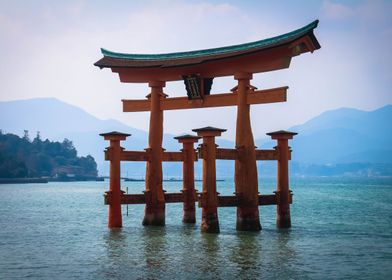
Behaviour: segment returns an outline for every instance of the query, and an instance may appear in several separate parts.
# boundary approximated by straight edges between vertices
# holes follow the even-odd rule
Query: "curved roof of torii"
[[[218,48],[193,51],[162,54],[132,54],[118,53],[102,49],[101,50],[104,57],[93,65],[103,68],[111,68],[113,72],[119,73],[121,82],[135,82],[168,81],[182,80],[184,75],[198,74],[203,77],[210,78],[221,76],[229,76],[241,72],[255,73],[281,69],[289,67],[291,57],[307,52],[312,52],[321,47],[312,31],[319,25],[317,20],[299,29],[285,34],[270,38],[249,43]]]

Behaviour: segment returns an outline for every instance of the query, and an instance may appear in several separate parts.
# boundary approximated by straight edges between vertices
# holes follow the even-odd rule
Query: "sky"
[[[253,105],[251,109],[253,133],[255,138],[265,137],[265,133],[301,124],[325,111],[345,107],[372,110],[392,103],[391,45],[392,41],[392,1],[365,0],[351,1],[314,0],[292,1],[188,1],[177,0],[157,1],[42,1],[0,0],[0,101],[5,101],[45,97],[53,97],[76,106],[101,119],[117,119],[132,127],[148,130],[149,113],[123,113],[121,99],[143,99],[149,92],[148,84],[137,84],[121,83],[117,75],[108,69],[101,70],[92,65],[102,57],[100,51],[101,47],[117,52],[132,53],[163,53],[211,48],[255,41],[286,33],[301,27],[317,19],[321,21],[314,32],[322,48],[312,53],[307,53],[293,58],[289,69],[255,74],[251,83],[260,89],[284,86],[289,86],[287,103]],[[210,125],[228,129],[223,138],[234,140],[236,112],[235,107],[205,109],[169,111],[165,112],[164,128],[166,133],[176,134],[189,133],[191,129]],[[212,93],[226,93],[237,84],[233,77],[215,78]],[[168,82],[164,91],[170,96],[186,96],[183,82]]]

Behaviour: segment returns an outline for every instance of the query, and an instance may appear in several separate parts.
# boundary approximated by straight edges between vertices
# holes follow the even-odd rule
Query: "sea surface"
[[[167,204],[166,209],[166,227],[145,227],[141,226],[144,205],[129,205],[128,210],[123,206],[123,230],[111,230],[107,228],[107,207],[103,203],[103,194],[108,188],[108,182],[92,182],[4,185],[0,185],[0,279],[248,279],[392,279],[392,179],[334,178],[305,178],[291,180],[291,188],[294,193],[294,203],[291,208],[293,227],[289,230],[277,230],[275,224],[275,206],[260,206],[263,231],[256,233],[236,232],[235,227],[235,208],[219,208],[220,234],[200,233],[201,210],[197,208],[197,222],[194,226],[181,224],[182,204]],[[232,194],[234,189],[232,180],[218,181],[218,191],[222,194]],[[140,193],[143,189],[144,182],[122,182],[123,190],[127,187],[130,193]],[[261,193],[271,193],[275,188],[275,180],[260,180]],[[165,182],[163,187],[169,192],[181,190],[181,182]],[[201,182],[197,182],[197,188],[201,189]]]

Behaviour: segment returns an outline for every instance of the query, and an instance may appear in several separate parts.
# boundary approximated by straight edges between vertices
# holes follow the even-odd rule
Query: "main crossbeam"
[[[189,100],[187,97],[179,97],[165,98],[160,100],[160,109],[165,110],[192,109],[213,107],[237,106],[237,95],[234,93],[225,93],[223,94],[215,94],[207,95],[202,99]],[[280,102],[285,102],[287,98],[287,86],[283,87],[254,91],[250,90],[247,95],[247,104],[262,104]],[[142,100],[122,100],[123,104],[123,112],[136,112],[151,111],[151,101],[147,98]]]

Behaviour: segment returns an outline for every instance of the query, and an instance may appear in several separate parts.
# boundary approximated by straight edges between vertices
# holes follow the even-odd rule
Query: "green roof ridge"
[[[101,49],[102,54],[106,57],[117,58],[121,59],[144,60],[157,60],[189,58],[201,56],[206,55],[213,55],[236,51],[241,51],[258,47],[262,47],[270,45],[275,44],[281,41],[285,41],[303,34],[305,34],[310,31],[317,27],[319,21],[316,20],[311,23],[301,28],[282,35],[277,36],[270,38],[252,42],[242,44],[223,47],[200,50],[183,52],[172,53],[156,54],[130,54],[113,52],[102,48]]]

